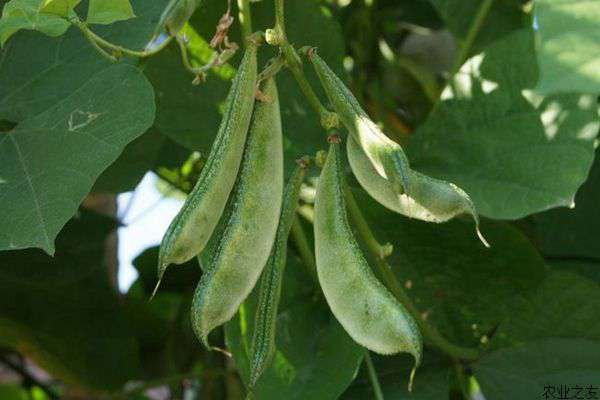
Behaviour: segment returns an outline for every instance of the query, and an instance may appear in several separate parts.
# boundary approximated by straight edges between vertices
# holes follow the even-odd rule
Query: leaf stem
[[[252,20],[251,16],[249,0],[238,0],[239,17],[243,38],[245,39],[249,36],[252,34]],[[242,40],[243,44],[246,40]]]
[[[275,26],[279,31],[285,37],[286,33],[285,32],[285,21],[284,4],[284,0],[276,0],[274,1],[275,5],[275,18],[276,22]]]
[[[297,214],[295,214],[290,233],[293,241],[300,256],[310,275],[316,280],[317,280],[316,266],[315,257],[312,251],[307,237],[300,220]]]
[[[464,347],[456,345],[450,342],[444,337],[440,333],[435,327],[426,321],[405,291],[399,282],[388,263],[384,259],[385,252],[381,253],[383,248],[375,238],[366,220],[356,202],[350,190],[345,190],[345,196],[349,212],[359,234],[364,240],[376,263],[377,268],[383,279],[387,288],[415,319],[424,337],[433,345],[454,359],[469,360],[474,360],[479,358],[480,353],[477,349]]]
[[[383,392],[382,391],[378,378],[375,368],[370,355],[369,350],[365,351],[365,356],[364,360],[367,367],[369,378],[373,387],[375,398],[375,400],[384,400]]]
[[[101,47],[99,45],[90,34],[90,32],[91,31],[82,29],[82,33],[84,36],[90,43],[95,49],[95,50],[110,61],[113,62],[118,62],[117,58],[110,54]]]
[[[172,40],[174,36],[169,36],[157,46],[149,50],[138,51],[129,49],[119,45],[114,44],[106,40],[89,29],[86,23],[78,19],[71,19],[70,22],[79,28],[87,39],[93,44],[96,49],[105,55],[105,51],[100,49],[101,46],[113,52],[112,58],[117,59],[114,55],[120,55],[124,54],[132,57],[141,58],[146,58],[155,55],[167,47]]]

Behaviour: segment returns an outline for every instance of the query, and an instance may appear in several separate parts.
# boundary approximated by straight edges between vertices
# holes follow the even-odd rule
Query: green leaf
[[[541,39],[537,54],[540,66],[541,78],[536,89],[545,94],[560,92],[600,93],[600,38],[598,27],[600,19],[600,3],[596,1],[582,0],[537,0],[535,4],[535,13]]]
[[[30,30],[36,30],[50,36],[54,37],[63,35],[70,26],[69,22],[57,15],[42,13],[39,12],[40,0],[12,0],[4,5],[2,16],[0,20],[0,46],[4,46],[7,40],[18,31],[23,29]]]
[[[482,53],[472,58],[445,93],[447,99],[439,103],[426,122],[418,131],[411,143],[410,152],[412,164],[415,170],[457,184],[469,194],[481,215],[499,219],[515,219],[554,207],[570,205],[578,188],[586,179],[594,157],[594,141],[598,132],[598,117],[596,101],[592,95],[565,95],[543,98],[529,90],[536,82],[537,73],[533,47],[533,33],[524,29],[496,42]]]
[[[91,24],[111,24],[117,21],[123,21],[135,17],[134,12],[129,0],[90,0],[88,11],[87,22]]]
[[[512,312],[508,318],[502,322],[492,341],[493,347],[500,347],[534,341],[538,339],[551,337],[570,338],[581,338],[600,341],[600,321],[597,316],[600,308],[600,287],[597,283],[572,273],[566,272],[554,272],[547,277],[539,288],[527,297],[513,303]]]
[[[110,283],[104,262],[106,236],[115,229],[115,224],[112,220],[89,213],[83,213],[71,221],[57,239],[57,251],[54,259],[36,249],[0,252],[0,343],[9,346],[31,358],[53,376],[74,385],[106,390],[119,388],[125,381],[139,377],[137,345],[132,335],[115,291]]]
[[[316,299],[310,295],[312,283],[307,284],[306,276],[300,273],[303,267],[294,256],[290,254],[285,272],[282,300],[279,309],[276,340],[277,348],[272,364],[264,373],[254,390],[254,395],[259,399],[329,399],[338,398],[354,378],[363,357],[364,349],[353,342],[330,312],[323,299]],[[249,349],[252,339],[257,293],[256,288],[234,319],[226,325],[226,341],[228,348],[233,354],[242,379],[247,382],[249,374]]]
[[[487,355],[474,366],[475,375],[479,383],[486,400],[498,400],[531,399],[543,398],[545,386],[555,386],[556,390],[562,385],[568,387],[580,386],[584,388],[593,385],[597,385],[600,374],[600,342],[577,339],[547,339],[512,348],[502,349]]]
[[[61,17],[67,17],[73,10],[82,0],[43,0],[40,8],[40,12],[44,13],[53,14],[57,15]]]
[[[417,369],[413,385],[412,392],[408,392],[409,377],[413,366],[413,361],[405,357],[388,357],[371,354],[382,390],[385,399],[432,400],[447,399],[450,391],[449,379],[450,365],[436,353],[426,351],[423,357],[423,364]],[[341,398],[345,400],[375,399],[372,385],[367,373],[365,363],[362,364],[361,372]]]
[[[531,17],[524,12],[521,2],[517,1],[494,1],[489,13],[476,37],[474,45],[475,50],[480,50],[490,43],[520,29],[531,26]],[[450,31],[461,40],[465,38],[478,12],[485,0],[429,0],[434,6]]]
[[[600,214],[597,207],[600,202],[600,151],[596,150],[596,157],[588,178],[584,185],[579,189],[574,202],[575,208],[566,208],[551,210],[535,216],[536,230],[540,238],[543,251],[545,255],[560,258],[596,258],[600,260],[600,247],[597,240],[600,235]]]
[[[512,303],[535,289],[545,277],[545,267],[542,259],[527,238],[514,228],[505,223],[482,221],[482,231],[490,243],[492,248],[485,248],[476,237],[473,222],[466,217],[442,224],[427,223],[406,218],[385,209],[361,191],[355,193],[361,209],[380,243],[392,243],[394,251],[387,259],[398,279],[421,312],[426,313],[428,320],[446,336],[463,345],[475,346],[512,312]]]
[[[152,89],[141,72],[127,65],[114,65],[101,57],[77,30],[71,30],[59,39],[48,38],[32,32],[20,32],[3,52],[3,61],[0,67],[0,119],[19,123],[15,129],[1,136],[0,190],[8,195],[0,197],[0,204],[10,203],[5,210],[18,210],[3,213],[0,222],[18,225],[16,230],[0,234],[0,249],[19,248],[39,246],[52,253],[54,236],[72,214],[99,174],[118,157],[127,143],[146,131],[153,119],[154,105]],[[143,47],[154,31],[156,20],[162,11],[160,1],[145,6],[146,2],[138,0],[134,3],[140,17],[128,23],[116,23],[97,32],[109,40],[130,47]],[[69,132],[69,121],[77,133]],[[15,143],[20,147],[21,156],[17,150]],[[17,191],[8,190],[16,185]]]
[[[72,29],[59,39],[46,38],[31,32],[20,32],[9,44],[3,52],[3,61],[0,67],[0,118],[15,122],[21,121],[25,118],[40,113],[85,83],[93,75],[107,68],[113,64],[99,55],[78,30]],[[153,35],[156,22],[167,0],[154,1],[134,0],[133,5],[138,17],[132,21],[120,22],[107,26],[99,26],[95,32],[109,41],[130,48],[144,48]]]
[[[0,141],[0,158],[2,162],[2,196],[0,203],[5,212],[0,217],[0,224],[16,228],[0,234],[0,249],[15,249],[39,246],[50,254],[54,253],[54,238],[63,226],[74,213],[100,173],[117,158],[127,144],[148,129],[152,123],[154,115],[154,100],[152,88],[140,72],[129,65],[115,65],[93,76],[83,85],[43,112],[24,120],[11,131],[4,133]]]

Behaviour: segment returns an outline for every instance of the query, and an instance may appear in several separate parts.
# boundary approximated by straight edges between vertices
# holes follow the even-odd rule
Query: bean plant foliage
[[[598,151],[600,76],[600,2],[577,0],[0,0],[0,335],[0,399],[421,399],[516,399],[557,398],[561,386],[590,399],[600,396],[600,225],[597,207],[600,196],[600,161],[595,160]],[[159,247],[146,248],[133,262],[138,275],[131,287],[118,291],[116,251],[125,239],[115,236],[128,210],[116,209],[116,194],[132,192],[149,172],[156,176],[156,187],[166,199],[188,199]]]

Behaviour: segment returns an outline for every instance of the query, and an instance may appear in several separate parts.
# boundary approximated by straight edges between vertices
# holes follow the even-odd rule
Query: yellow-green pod
[[[281,207],[283,187],[283,154],[281,122],[277,90],[273,79],[268,79],[263,90],[269,101],[257,103],[253,116],[240,172],[233,195],[231,213],[224,232],[209,264],[205,266],[205,271],[195,292],[192,304],[192,324],[197,337],[209,348],[207,336],[216,327],[230,320],[254,287],[268,259],[275,239]]]
[[[404,352],[414,355],[416,365],[420,364],[422,353],[422,338],[415,321],[405,308],[374,275],[354,236],[348,220],[343,187],[343,172],[339,144],[333,141],[318,183],[315,204],[315,245],[318,279],[328,304],[334,315],[350,336],[359,344],[374,352],[386,355]]]
[[[285,188],[281,213],[275,242],[268,261],[261,278],[258,304],[256,310],[255,322],[250,354],[250,370],[249,389],[253,388],[263,372],[269,365],[276,348],[275,344],[276,324],[277,314],[287,255],[287,242],[298,203],[301,186],[305,176],[306,162],[300,159],[298,166],[293,173]]]
[[[474,205],[467,193],[457,186],[451,183],[433,178],[412,170],[409,173],[410,194],[397,194],[392,188],[389,181],[378,174],[367,157],[353,137],[349,137],[347,144],[347,152],[349,163],[354,174],[358,181],[371,197],[389,209],[405,216],[425,221],[438,223],[445,222],[461,214],[470,214],[474,219],[477,234],[484,245],[489,246],[479,229],[479,217]]]
[[[319,56],[315,50],[310,50],[309,56],[332,106],[341,121],[363,150],[379,175],[393,183],[393,188],[398,194],[410,191],[408,182],[409,162],[401,146],[387,137],[375,123],[368,116],[352,93]]]
[[[201,0],[171,0],[167,5],[161,16],[158,25],[158,31],[164,29],[171,35],[176,35],[190,18],[203,1]]]
[[[247,49],[233,82],[226,101],[227,107],[206,163],[194,188],[187,198],[181,210],[171,223],[161,243],[159,254],[158,277],[160,281],[167,267],[171,264],[182,264],[202,252],[222,214],[236,179],[243,153],[254,104],[255,85],[257,76],[256,46],[249,40]]]

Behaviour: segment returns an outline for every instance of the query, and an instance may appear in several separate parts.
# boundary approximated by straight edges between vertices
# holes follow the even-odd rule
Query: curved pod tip
[[[476,233],[479,239],[483,244],[486,248],[490,248],[491,246],[484,236],[480,230],[479,226],[477,225],[476,229]]]

